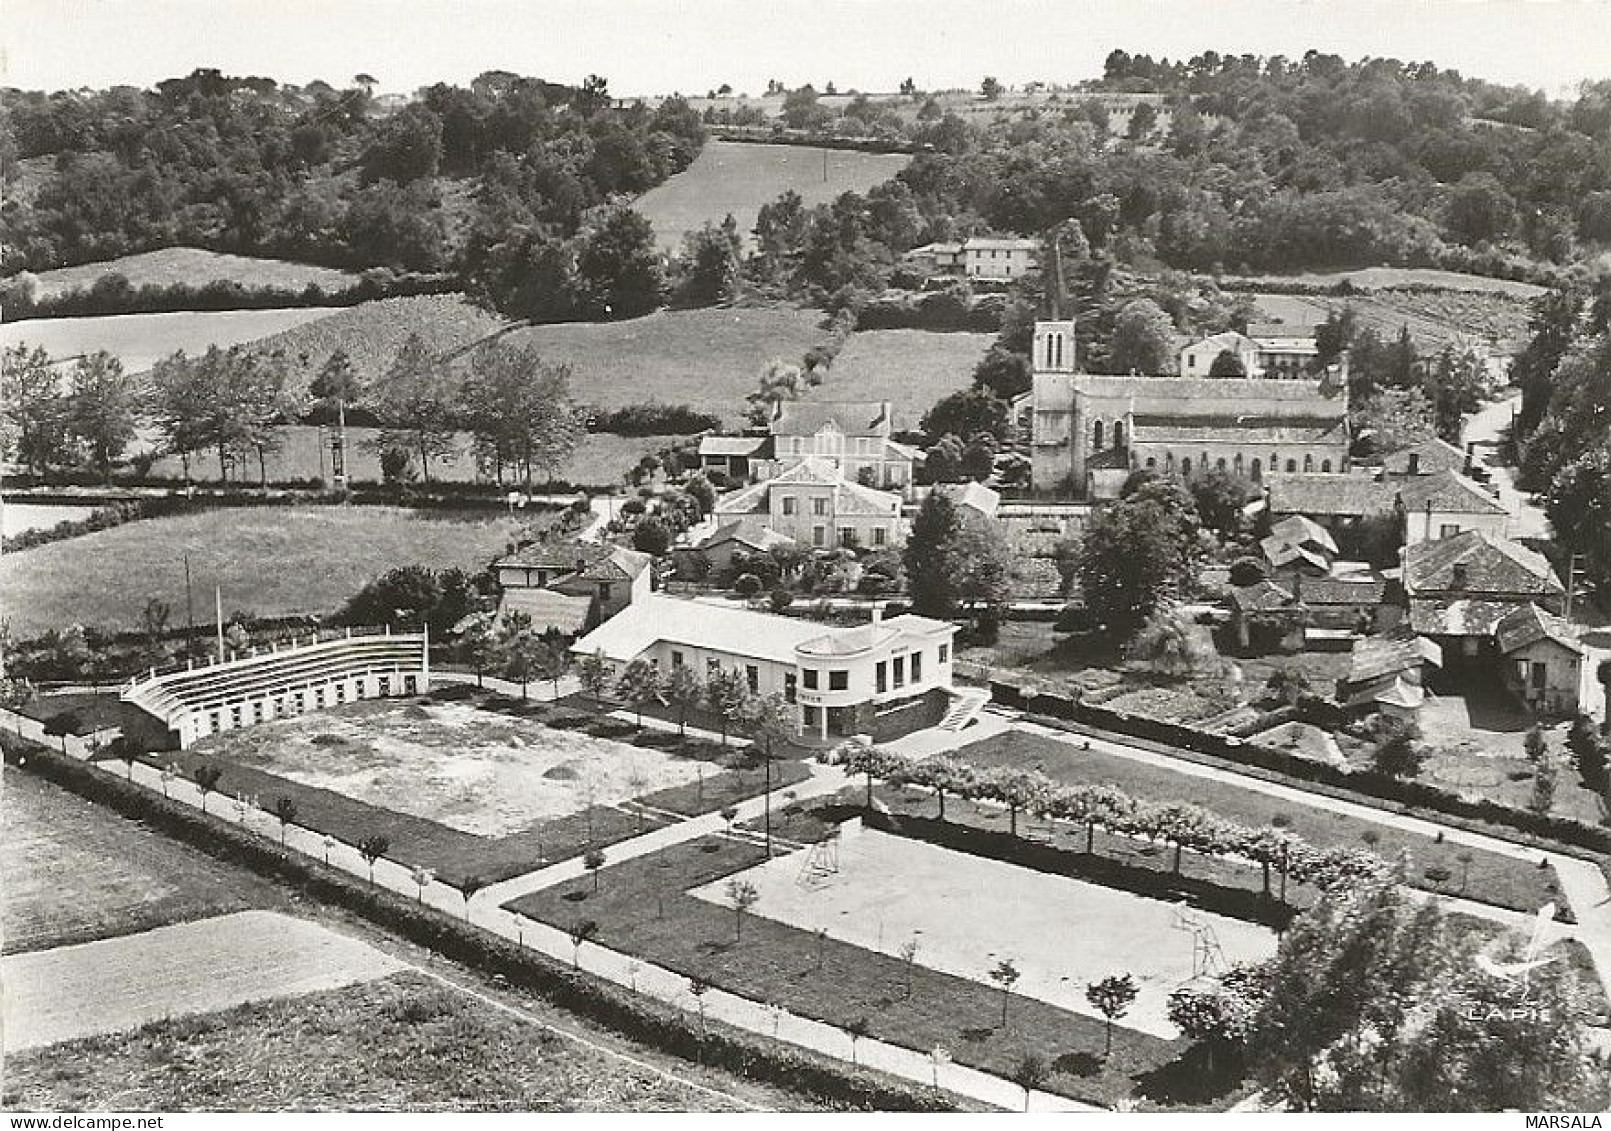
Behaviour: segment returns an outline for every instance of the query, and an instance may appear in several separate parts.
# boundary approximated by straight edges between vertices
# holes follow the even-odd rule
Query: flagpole
[[[215,605],[217,648],[218,661],[222,663],[225,658],[225,651],[224,628],[222,613],[221,587],[215,586]]]

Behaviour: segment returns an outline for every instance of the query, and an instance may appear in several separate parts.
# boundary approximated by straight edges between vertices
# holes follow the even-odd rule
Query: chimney
[[[1463,474],[1470,476],[1474,467],[1475,457],[1475,441],[1467,443],[1465,447],[1465,458],[1463,468]]]
[[[1424,506],[1424,539],[1430,542],[1433,538],[1432,533],[1432,505],[1429,499]]]

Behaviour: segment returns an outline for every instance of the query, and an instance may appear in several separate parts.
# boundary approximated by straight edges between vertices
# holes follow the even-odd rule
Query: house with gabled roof
[[[1431,474],[1442,471],[1464,472],[1468,465],[1468,458],[1465,452],[1439,438],[1435,437],[1386,454],[1382,457],[1382,469],[1384,476],[1395,478]]]
[[[1566,590],[1547,559],[1523,545],[1479,530],[1469,530],[1448,538],[1418,542],[1404,547],[1402,577],[1412,629],[1442,644],[1446,668],[1490,664],[1497,654],[1495,640],[1498,626],[1512,611],[1533,603],[1551,614],[1560,613]]]
[[[1509,537],[1512,513],[1494,494],[1458,472],[1445,469],[1426,474],[1407,476],[1396,481],[1398,507],[1404,519],[1405,540],[1407,544],[1452,537],[1465,531],[1480,530],[1501,539]]]
[[[1338,681],[1336,697],[1341,705],[1352,711],[1379,712],[1402,717],[1414,717],[1425,700],[1425,685],[1428,673],[1442,665],[1442,652],[1435,643],[1419,635],[1405,625],[1383,633],[1359,638],[1353,644],[1348,673]]]
[[[1495,628],[1495,646],[1502,660],[1502,672],[1506,687],[1536,712],[1556,716],[1572,715],[1578,710],[1585,649],[1571,623],[1533,603],[1514,607],[1500,619]]]
[[[772,477],[717,497],[712,515],[719,526],[740,518],[756,518],[773,532],[809,548],[855,547],[878,548],[903,544],[907,530],[900,494],[878,490],[844,479],[832,462],[807,455]]]
[[[653,584],[650,555],[608,543],[587,543],[563,540],[536,542],[492,563],[502,591],[498,615],[502,617],[515,610],[530,617],[536,632],[553,630],[569,637],[596,626],[649,593]]]

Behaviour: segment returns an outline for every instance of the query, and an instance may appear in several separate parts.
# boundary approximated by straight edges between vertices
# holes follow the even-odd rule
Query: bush
[[[1248,555],[1235,560],[1230,566],[1229,577],[1231,585],[1240,588],[1256,584],[1268,578],[1268,570],[1264,562],[1257,558]]]
[[[587,415],[589,431],[611,433],[625,436],[680,435],[721,430],[722,421],[712,414],[701,412],[686,404],[670,405],[657,402],[646,402],[627,406],[611,411],[593,410]]]
[[[739,576],[734,583],[734,589],[741,596],[747,599],[757,597],[764,587],[761,579],[753,573],[746,573]]]
[[[794,599],[793,595],[788,589],[781,587],[776,587],[769,592],[768,599],[769,608],[775,613],[781,613],[791,605]]]

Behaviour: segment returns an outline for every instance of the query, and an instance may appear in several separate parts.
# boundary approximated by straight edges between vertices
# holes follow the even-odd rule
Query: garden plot
[[[424,819],[476,836],[504,837],[541,822],[696,780],[699,763],[627,744],[559,730],[456,703],[426,705],[387,701],[357,704],[335,711],[310,714],[216,736],[196,749],[201,754],[213,747],[232,761],[386,809]]]
[[[996,963],[1010,959],[1022,975],[1012,992],[1087,1016],[1100,1016],[1085,998],[1086,985],[1109,975],[1127,973],[1135,979],[1140,995],[1120,1024],[1167,1040],[1180,1036],[1166,1017],[1167,994],[1191,980],[1198,968],[1198,936],[1179,923],[1184,906],[991,860],[879,831],[858,831],[859,821],[845,826],[837,852],[837,869],[807,881],[808,848],[692,891],[693,896],[730,907],[726,889],[731,878],[750,881],[760,893],[752,913],[886,954],[894,953],[916,938],[918,965],[983,983]],[[1267,928],[1192,908],[1190,917],[1207,928],[1217,944],[1216,960],[1221,966],[1266,959],[1276,950],[1276,935]]]

